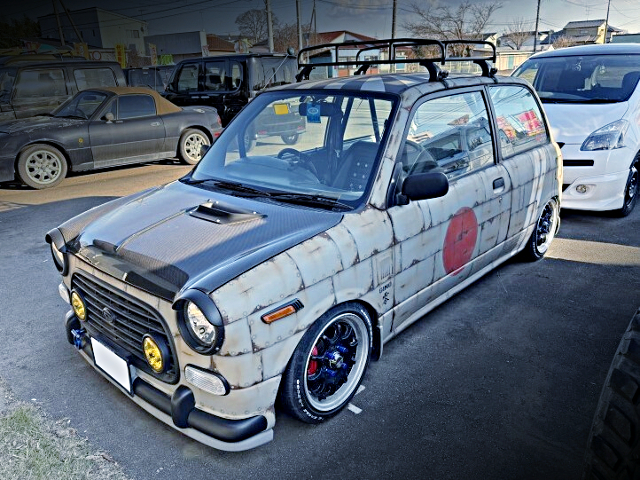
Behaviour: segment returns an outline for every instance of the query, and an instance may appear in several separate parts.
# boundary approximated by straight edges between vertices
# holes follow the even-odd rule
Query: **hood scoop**
[[[240,208],[236,206],[217,200],[209,200],[188,211],[189,215],[204,220],[221,225],[235,224],[263,218],[267,216],[254,211]]]

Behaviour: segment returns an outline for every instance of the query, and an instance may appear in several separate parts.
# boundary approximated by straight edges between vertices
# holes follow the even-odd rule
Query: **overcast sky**
[[[129,16],[143,19],[149,23],[149,34],[158,34],[202,30],[220,35],[237,33],[236,17],[245,11],[254,8],[263,8],[264,0],[63,0],[67,8],[71,10],[96,6]],[[317,20],[318,31],[347,30],[380,38],[391,37],[392,9],[392,0],[316,0]],[[561,30],[568,21],[605,19],[607,10],[607,0],[541,0],[540,17],[540,30]],[[524,19],[534,30],[537,0],[502,0],[502,7],[496,13],[486,31],[502,33],[515,19]],[[610,25],[626,30],[630,33],[640,33],[640,2],[636,0],[611,0],[609,19]],[[53,12],[52,0],[13,1],[9,6],[4,6],[2,16],[13,16],[25,14],[33,18]],[[272,10],[282,23],[296,23],[296,0],[271,0]],[[419,0],[398,0],[397,37],[407,34],[402,26],[410,17],[412,3]],[[311,20],[314,0],[302,0],[301,22],[308,24]],[[442,0],[448,4],[455,4],[457,0]]]

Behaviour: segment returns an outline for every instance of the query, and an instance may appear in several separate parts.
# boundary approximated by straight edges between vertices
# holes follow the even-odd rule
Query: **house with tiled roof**
[[[612,35],[625,32],[621,29],[608,25],[605,19],[594,20],[574,21],[567,23],[563,29],[549,36],[546,42],[551,44],[563,37],[569,42],[574,45],[589,44],[595,44],[610,43]],[[605,25],[607,25],[606,30],[605,36]]]

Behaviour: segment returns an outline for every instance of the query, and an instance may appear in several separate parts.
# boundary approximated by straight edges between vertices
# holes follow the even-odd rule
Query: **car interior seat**
[[[375,161],[379,146],[377,143],[362,141],[355,141],[347,150],[343,152],[333,184],[334,187],[350,191],[362,191],[365,189],[367,182]]]

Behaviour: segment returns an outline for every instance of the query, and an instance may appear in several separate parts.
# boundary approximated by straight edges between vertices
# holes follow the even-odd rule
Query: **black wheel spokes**
[[[319,367],[313,374],[307,374],[307,381],[309,392],[320,401],[336,393],[347,380],[356,359],[356,353],[358,342],[353,328],[348,323],[340,322],[325,331],[315,346],[317,353],[309,355],[309,361],[316,361]]]

